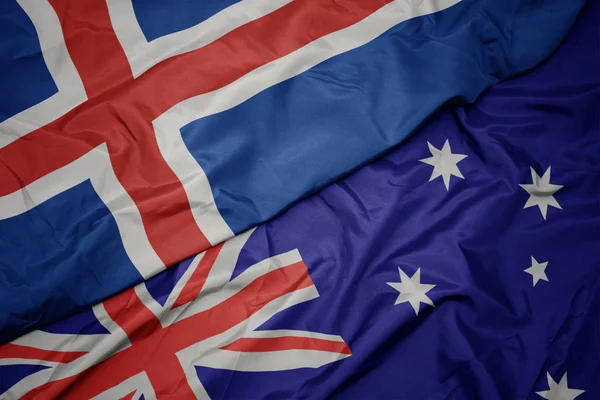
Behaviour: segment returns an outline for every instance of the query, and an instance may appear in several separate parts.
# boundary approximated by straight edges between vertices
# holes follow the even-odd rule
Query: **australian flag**
[[[235,197],[255,171],[254,166],[240,176],[237,187],[214,189],[220,214],[234,233],[244,232],[59,322],[34,330],[0,347],[0,399],[600,399],[600,3],[592,1],[582,11],[557,51],[537,69],[493,86],[469,106],[448,104],[430,118],[409,138],[385,156],[300,202],[256,230],[241,222],[218,203],[236,200],[263,217],[268,202],[248,201],[258,197]],[[311,98],[318,109],[323,98],[308,92],[305,105],[288,96],[312,82],[352,111],[355,90],[372,96],[367,69],[360,69],[357,62],[333,58],[238,105],[180,129],[185,148],[208,152],[199,165],[219,160],[218,153],[189,144],[201,137],[243,150],[242,140],[222,137],[219,130],[247,118],[247,124],[239,126],[267,138],[259,128],[274,129],[278,122],[264,118],[297,118],[264,114],[277,99],[300,114]],[[391,143],[386,125],[396,117],[376,107],[395,107],[397,114],[415,113],[415,104],[374,100],[372,114],[381,116],[364,122],[364,115],[336,120],[348,132],[337,137],[332,124],[321,133],[340,146],[318,147],[322,156],[314,165],[315,174],[328,173],[329,177],[345,169],[334,160],[342,153],[351,158],[357,138],[347,124],[360,122],[369,143],[374,141],[368,132],[379,132],[383,143]],[[438,13],[397,26],[372,42],[341,57],[364,51],[363,56],[401,57],[389,48],[389,41],[420,49],[434,44],[419,41],[420,34],[448,18],[450,25],[458,23],[472,2],[466,1]],[[505,64],[514,73],[533,52],[542,35],[561,28],[518,22],[528,8],[522,2],[511,8],[510,19],[493,19],[481,9],[474,15],[504,33],[531,28],[531,48]],[[380,95],[412,83],[398,71],[373,69],[371,79],[384,74],[389,85],[377,89]],[[365,86],[349,88],[338,75],[325,73],[351,64]],[[133,8],[149,44],[166,32],[152,29],[151,17]],[[303,191],[277,192],[277,183],[267,175],[263,178],[276,204],[278,198],[286,198],[271,212]],[[132,53],[131,73],[142,77],[152,60]],[[294,123],[317,126],[323,116],[305,114]],[[457,46],[447,47],[447,35],[433,42],[439,51],[457,52]],[[482,37],[491,33],[475,23],[459,26]],[[247,161],[271,169],[275,163],[267,157]],[[304,156],[295,152],[284,153],[290,164]],[[340,169],[322,171],[328,158]],[[414,63],[413,69],[431,72],[430,65]],[[470,59],[476,66],[500,60]],[[457,65],[436,65],[437,71],[453,70]],[[437,91],[423,91],[433,102]],[[85,189],[98,193],[92,180]],[[432,85],[445,81],[430,76]],[[493,48],[505,42],[485,42]],[[127,2],[107,1],[117,7]]]

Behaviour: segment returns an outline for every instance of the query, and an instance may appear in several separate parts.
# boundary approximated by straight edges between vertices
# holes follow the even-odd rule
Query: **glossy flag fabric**
[[[597,399],[600,395],[600,203],[600,103],[599,2],[587,5],[570,34],[554,55],[538,69],[492,87],[471,106],[445,107],[395,151],[300,203],[272,221],[187,260],[141,284],[87,310],[0,347],[0,385],[6,398],[99,398],[326,399]]]
[[[490,85],[535,66],[553,51],[570,27],[585,1],[479,0],[344,0],[253,0],[201,3],[122,0],[6,0],[0,5],[2,44],[0,51],[0,229],[0,339],[1,343],[96,303],[275,215],[293,202],[362,165],[404,139],[441,105],[447,102],[471,102]]]

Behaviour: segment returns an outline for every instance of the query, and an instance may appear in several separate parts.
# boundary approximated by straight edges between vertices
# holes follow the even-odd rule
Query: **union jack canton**
[[[169,271],[103,302],[94,306],[91,313],[86,311],[57,324],[30,333],[0,348],[0,366],[26,365],[35,372],[18,381],[2,395],[1,399],[154,399],[209,399],[208,395],[198,377],[195,367],[206,367],[236,371],[278,371],[302,368],[316,368],[350,356],[350,349],[340,336],[297,330],[257,330],[275,315],[297,304],[312,300],[319,296],[298,250],[276,255],[252,265],[230,280],[242,248],[250,235],[249,231],[203,253]],[[177,281],[171,289],[160,290],[173,281]]]

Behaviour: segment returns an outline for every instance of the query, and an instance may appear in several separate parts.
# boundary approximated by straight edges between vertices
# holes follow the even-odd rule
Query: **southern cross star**
[[[420,304],[421,302],[429,305],[435,308],[433,301],[425,294],[437,285],[429,284],[420,284],[420,267],[410,278],[404,273],[400,267],[398,267],[401,282],[385,282],[391,287],[400,292],[400,293],[396,300],[394,306],[402,303],[409,302],[417,315],[418,315]]]
[[[449,190],[450,177],[453,175],[464,180],[464,177],[456,164],[468,156],[467,155],[459,154],[453,154],[448,140],[447,139],[440,151],[429,142],[427,142],[430,151],[432,155],[432,157],[419,160],[419,161],[430,165],[434,167],[429,182],[441,176],[447,190]]]
[[[528,268],[523,271],[533,276],[533,286],[535,287],[539,280],[549,281],[546,275],[545,270],[549,262],[538,263],[536,259],[531,255],[532,266]]]
[[[572,389],[568,387],[567,377],[567,373],[566,371],[559,383],[556,383],[549,373],[547,373],[547,378],[549,389],[550,390],[535,392],[540,396],[546,399],[551,400],[573,400],[581,394],[585,392],[584,390]]]
[[[541,178],[531,166],[532,184],[520,184],[519,186],[528,192],[530,196],[523,208],[528,208],[534,206],[538,206],[544,219],[546,219],[548,206],[551,206],[559,209],[563,209],[554,197],[554,194],[564,186],[562,185],[556,185],[550,183],[551,168],[550,165]]]

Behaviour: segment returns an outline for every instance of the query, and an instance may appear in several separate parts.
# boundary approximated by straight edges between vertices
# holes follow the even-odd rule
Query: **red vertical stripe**
[[[48,0],[56,12],[61,24],[67,48],[75,66],[83,82],[88,98],[93,98],[126,81],[132,81],[133,77],[128,61],[115,33],[110,19],[106,0]]]

